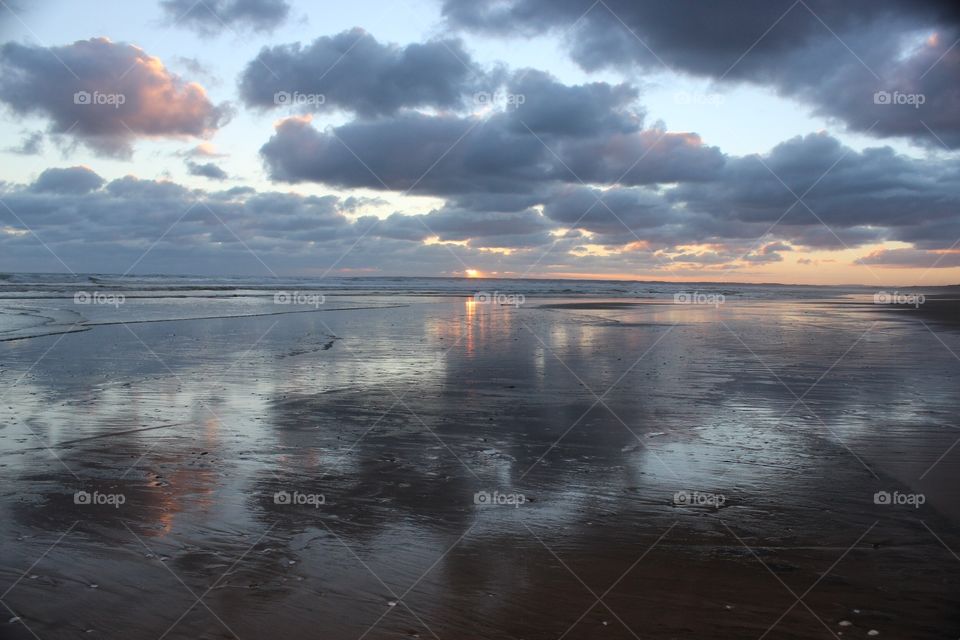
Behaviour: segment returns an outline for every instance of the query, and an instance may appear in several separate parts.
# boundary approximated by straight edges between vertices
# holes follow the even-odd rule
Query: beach
[[[0,631],[3,638],[256,638],[265,636],[339,638],[955,638],[960,632],[960,395],[960,344],[949,290],[932,293],[923,306],[874,304],[872,289],[606,285],[566,292],[564,283],[438,282],[424,284],[351,283],[340,290],[282,282],[286,300],[268,285],[153,282],[8,286],[0,356],[0,442],[3,603],[8,607]]]

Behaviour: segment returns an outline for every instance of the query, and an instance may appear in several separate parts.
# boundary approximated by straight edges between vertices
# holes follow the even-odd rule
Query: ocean
[[[730,284],[711,282],[654,282],[607,280],[407,277],[282,277],[84,274],[17,273],[0,275],[0,341],[22,339],[85,329],[103,324],[280,314],[294,311],[327,310],[361,302],[378,306],[403,297],[488,297],[508,304],[521,298],[524,302],[555,298],[669,301],[678,296],[699,294],[731,301],[801,301],[836,299],[868,301],[880,291],[898,291],[908,294],[943,295],[960,291],[960,287],[888,288],[857,286],[812,286],[769,284]]]

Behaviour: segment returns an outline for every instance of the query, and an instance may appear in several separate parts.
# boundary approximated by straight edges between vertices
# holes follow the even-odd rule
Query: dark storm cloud
[[[627,134],[612,134],[603,138],[594,138],[575,143],[565,143],[559,147],[562,165],[569,177],[579,182],[614,183],[633,185],[679,182],[694,182],[713,179],[725,164],[725,156],[718,148],[704,145],[699,136],[691,133],[669,133],[659,127]]]
[[[812,134],[782,142],[767,155],[729,158],[716,179],[708,183],[679,185],[668,197],[688,210],[706,213],[723,220],[772,224],[778,221],[779,233],[785,233],[796,227],[796,243],[821,247],[852,246],[880,238],[917,240],[934,223],[956,221],[960,215],[960,173],[957,161],[918,160],[899,155],[889,148],[873,148],[858,152],[845,147],[836,139],[826,134]],[[928,241],[952,243],[957,237],[935,236],[926,237]]]
[[[187,27],[203,34],[212,34],[230,28],[250,29],[254,31],[270,31],[285,21],[290,12],[290,6],[286,0],[162,0],[161,6],[172,24]]]
[[[388,204],[387,201],[377,197],[355,196],[349,196],[342,201],[341,205],[343,210],[353,213],[357,212],[366,207],[371,206],[375,207],[378,206]]]
[[[524,253],[535,256],[544,252],[548,247],[554,243],[554,237],[546,232],[532,232],[532,233],[509,235],[477,236],[468,240],[468,247],[476,249],[507,249]],[[519,263],[525,271],[536,258],[534,257],[527,260],[526,264]]]
[[[310,254],[310,243],[325,243],[334,247],[357,237],[352,225],[343,214],[338,196],[304,196],[273,192],[256,193],[246,188],[217,192],[189,189],[171,182],[138,179],[132,175],[106,183],[89,169],[77,167],[68,169],[47,169],[33,185],[9,188],[1,194],[4,202],[18,217],[3,216],[0,221],[15,229],[29,227],[59,256],[78,271],[107,255],[113,262],[113,269],[122,271],[156,242],[157,255],[171,256],[193,251],[187,260],[198,263],[230,257],[249,262],[250,256],[245,244],[280,264],[288,256]],[[37,245],[31,236],[0,234],[0,245],[26,254]]]
[[[743,244],[744,259],[755,262],[769,261],[787,245],[775,240],[788,241],[794,246],[822,249],[841,249],[891,240],[913,243],[918,247],[944,249],[960,238],[960,163],[911,159],[884,148],[855,152],[828,135],[818,134],[786,141],[764,156],[728,157],[722,169],[708,180],[663,188],[613,186],[606,190],[568,187],[556,190],[546,202],[543,214],[564,226],[572,225],[594,234],[593,243],[614,247],[640,241],[661,249],[688,244]]]
[[[640,184],[707,179],[721,168],[725,159],[717,148],[704,146],[696,135],[668,133],[654,129],[620,134],[601,128],[592,135],[539,135],[516,125],[520,116],[506,112],[481,120],[471,117],[437,116],[409,113],[369,122],[354,122],[320,132],[304,118],[288,118],[277,125],[275,134],[260,150],[273,179],[288,182],[313,181],[341,187],[363,187],[442,195],[482,193],[530,193],[550,183],[585,182]]]
[[[512,212],[482,211],[452,207],[446,207],[424,214],[414,215],[395,213],[380,221],[370,217],[363,221],[363,225],[375,225],[374,233],[379,236],[420,242],[432,238],[445,242],[452,241],[470,241],[471,245],[504,247],[511,246],[528,246],[531,240],[535,240],[535,246],[543,243],[548,237],[548,231],[555,226],[533,209]]]
[[[626,84],[612,85],[601,82],[575,86],[565,85],[544,72],[535,70],[517,72],[507,84],[507,94],[503,97],[516,106],[507,110],[511,123],[516,130],[526,132],[530,130],[541,135],[594,136],[602,132],[627,134],[638,130],[642,124],[642,114],[631,109],[638,96],[637,88]]]
[[[569,188],[556,193],[544,208],[544,214],[549,218],[563,225],[586,230],[592,233],[618,234],[631,230],[637,231],[658,227],[679,218],[680,212],[671,211],[670,206],[659,193],[641,188],[615,188],[605,191],[587,188]]]
[[[841,250],[849,248],[855,248],[878,243],[887,240],[900,240],[898,230],[884,227],[874,227],[869,225],[846,227],[835,224],[820,224],[812,216],[807,224],[790,224],[777,227],[775,237],[785,237],[801,249],[807,248],[822,250]]]
[[[874,29],[859,30],[844,36],[845,42],[866,62],[861,65],[838,41],[796,57],[792,74],[773,80],[782,94],[796,97],[814,106],[815,113],[841,120],[852,130],[887,136],[901,136],[935,147],[960,148],[960,93],[957,89],[957,79],[960,75],[960,50],[951,47],[960,37],[960,29],[942,28],[919,43],[910,40],[918,34],[904,33],[898,37],[891,35],[889,26],[885,24]],[[847,63],[837,65],[836,59],[847,52]],[[804,69],[822,71],[818,74],[801,75]]]
[[[512,0],[479,4],[470,0],[444,0],[443,11],[449,23],[455,27],[501,34],[531,34],[548,31],[567,34],[574,60],[587,70],[636,66],[653,71],[670,70],[733,82],[747,82],[774,87],[779,93],[806,101],[818,112],[841,119],[852,129],[888,136],[907,136],[928,144],[960,146],[960,96],[955,79],[960,75],[960,48],[951,48],[960,35],[958,12],[950,3],[933,1],[853,0],[838,2],[831,0],[751,0],[735,3],[640,0],[608,0],[600,4],[587,0]],[[924,96],[921,108],[884,102],[883,93],[875,103],[876,92]]]
[[[216,164],[211,162],[205,163],[198,163],[191,161],[187,161],[188,172],[192,175],[209,178],[215,180],[224,180],[228,178],[228,174]]]
[[[80,195],[98,189],[104,184],[104,180],[97,174],[87,167],[78,166],[67,168],[51,168],[43,171],[31,187],[31,191],[61,194],[73,194]]]
[[[897,238],[902,241],[910,243],[919,249],[942,250],[946,248],[955,248],[960,245],[960,213],[950,218],[929,221],[917,220],[915,225],[897,228]]]
[[[58,47],[42,47],[8,43],[0,47],[0,100],[14,113],[20,115],[42,115],[49,118],[51,133],[69,135],[100,152],[116,155],[129,155],[133,139],[141,137],[202,137],[215,131],[227,116],[226,107],[212,105],[201,85],[186,82],[166,69],[160,60],[129,44],[112,42],[104,38],[96,38]]]
[[[530,191],[523,193],[495,193],[483,192],[463,194],[457,194],[448,198],[447,205],[463,209],[470,209],[482,211],[499,211],[503,212],[524,210],[546,201],[549,195],[548,191],[538,192],[533,185]]]
[[[288,118],[277,125],[275,134],[260,150],[273,179],[292,183],[310,181],[345,187],[363,187],[443,195],[487,191],[501,192],[526,191],[551,169],[544,149],[531,135],[521,136],[472,118],[404,113],[392,118],[368,122],[355,122],[323,131],[316,130],[307,119]]]
[[[319,132],[305,118],[284,120],[263,154],[271,161],[270,144],[287,143],[283,129],[294,126],[289,139],[304,154],[294,166],[310,172],[300,179],[384,189],[361,163],[351,166],[341,138],[359,153],[370,152],[371,164],[398,191],[422,177],[423,193],[445,199],[444,205],[423,213],[395,213],[381,220],[371,213],[389,203],[379,198],[295,195],[239,187],[221,191],[194,190],[175,183],[127,176],[104,184],[100,177],[84,167],[46,170],[32,186],[7,185],[0,197],[23,220],[1,216],[0,255],[20,257],[37,244],[30,234],[16,232],[26,224],[53,249],[97,271],[103,254],[132,262],[160,236],[153,265],[212,270],[218,265],[250,264],[250,249],[278,269],[344,258],[343,268],[380,272],[408,264],[403,273],[450,273],[470,267],[522,273],[550,248],[549,268],[597,273],[674,265],[683,270],[743,268],[782,261],[784,252],[812,249],[842,249],[895,240],[911,244],[915,256],[936,258],[960,239],[960,160],[912,159],[885,147],[854,151],[826,133],[787,140],[763,156],[723,156],[711,171],[688,172],[688,179],[637,185],[610,179],[585,186],[574,180],[535,136],[516,134],[508,114],[496,114],[485,122],[464,118],[406,114]],[[563,154],[583,147],[583,135],[543,134]],[[866,260],[907,263],[906,253],[867,255]],[[690,149],[668,145],[656,152],[669,167],[669,153],[688,153]],[[444,157],[467,124],[477,125],[478,137],[467,136]],[[611,255],[587,255],[584,245],[603,246]],[[509,163],[521,153],[531,153],[532,162]],[[457,245],[425,245],[429,239]],[[492,161],[507,157],[506,169]],[[647,133],[643,128],[626,139]]]
[[[401,46],[381,43],[362,29],[358,28],[332,36],[323,36],[305,46],[298,43],[265,48],[247,65],[240,79],[240,95],[248,106],[263,108],[290,107],[311,110],[338,108],[367,116],[390,114],[402,108],[419,107],[452,108],[462,106],[466,94],[476,91],[479,73],[459,40],[438,40]]]
[[[823,24],[842,36],[870,25],[895,25],[900,27],[936,24],[957,25],[957,15],[946,2],[881,0],[804,0],[746,0],[735,3],[705,3],[698,0],[676,0],[670,3],[647,0],[607,0],[600,4],[587,0],[509,0],[481,4],[467,0],[443,0],[443,12],[451,25],[494,33],[537,32],[571,29],[574,58],[588,70],[635,63],[645,66],[665,66],[703,75],[718,76],[730,71],[736,78],[771,70],[791,58],[796,52],[835,38]]]
[[[120,272],[137,263],[139,272],[238,273],[265,274],[264,264],[280,272],[291,269],[321,269],[328,264],[351,273],[385,272],[459,273],[464,268],[458,257],[491,266],[502,259],[467,246],[422,245],[419,240],[432,235],[416,216],[397,215],[383,222],[362,214],[353,222],[343,213],[361,211],[365,205],[381,206],[375,199],[310,196],[272,192],[259,193],[247,187],[219,191],[193,190],[171,182],[124,177],[94,189],[67,188],[68,178],[81,175],[77,169],[50,170],[31,186],[6,185],[0,195],[17,217],[0,210],[0,268],[62,268],[36,237],[75,271]],[[505,246],[522,240],[522,248],[544,243],[547,234],[537,234],[536,213],[479,215],[489,222],[481,225],[466,212],[441,211],[426,215],[447,235],[462,237],[466,228],[493,235],[471,239],[479,247]],[[421,232],[387,234],[405,225]],[[87,178],[102,183],[91,171]],[[24,231],[28,225],[37,237]]]
[[[766,155],[728,156],[691,133],[667,132],[661,123],[645,129],[632,87],[599,83],[565,87],[539,71],[511,75],[505,85],[515,99],[485,116],[432,115],[410,112],[318,130],[306,116],[283,119],[261,151],[272,179],[289,182],[314,182],[344,188],[370,188],[445,197],[446,207],[421,218],[427,225],[442,227],[441,216],[472,214],[478,222],[468,233],[440,238],[457,240],[483,235],[476,226],[503,224],[488,212],[523,212],[542,205],[545,218],[556,226],[575,226],[594,235],[592,243],[615,247],[637,243],[662,249],[685,244],[751,242],[773,229],[774,235],[765,241],[786,240],[799,247],[833,249],[891,240],[938,245],[955,239],[941,227],[956,220],[960,209],[960,167],[956,161],[913,160],[886,147],[854,151],[824,132],[783,142]],[[429,236],[406,218],[391,218],[383,233],[419,241]],[[757,252],[748,245],[743,252],[754,262],[779,260],[777,251]]]
[[[476,238],[500,237],[499,241],[510,240],[502,236],[523,236],[545,232],[554,226],[536,211],[531,209],[519,212],[478,212],[474,210],[451,208],[444,208],[423,216],[423,223],[443,241],[461,241]]]
[[[365,232],[369,230],[379,236],[392,239],[419,242],[425,240],[433,235],[429,228],[415,217],[398,213],[393,213],[385,219],[381,220],[374,216],[364,216],[358,219],[357,223]]]

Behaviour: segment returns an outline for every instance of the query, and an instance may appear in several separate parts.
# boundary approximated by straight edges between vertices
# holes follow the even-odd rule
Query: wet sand
[[[900,314],[903,318],[907,318],[915,320],[919,319],[928,322],[935,322],[941,324],[955,325],[960,324],[960,300],[955,296],[927,296],[921,305],[900,304],[892,305],[889,311]]]
[[[739,302],[713,306],[536,300],[519,307],[481,304],[459,298],[382,298],[383,308],[90,327],[89,331],[0,343],[0,468],[3,474],[0,567],[7,616],[0,624],[2,638],[524,638],[957,638],[960,627],[960,546],[960,385],[960,333],[944,323],[924,323],[881,309],[831,302]],[[878,490],[898,501],[922,494],[924,504],[876,504]],[[76,504],[77,490],[115,501],[123,504]]]

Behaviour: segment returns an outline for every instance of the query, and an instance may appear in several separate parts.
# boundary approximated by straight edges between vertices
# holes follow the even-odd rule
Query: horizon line
[[[0,285],[4,282],[5,276],[20,275],[60,275],[76,277],[86,276],[114,277],[120,279],[130,279],[138,277],[221,278],[258,278],[271,279],[296,278],[322,280],[330,277],[349,279],[426,279],[493,281],[494,280],[542,281],[600,282],[613,282],[639,284],[693,284],[739,286],[822,287],[855,287],[871,289],[881,289],[885,287],[927,288],[951,288],[960,287],[960,283],[923,285],[917,284],[892,284],[876,285],[860,283],[841,283],[833,284],[823,283],[757,282],[714,280],[678,280],[632,279],[620,277],[570,277],[528,276],[523,277],[444,275],[437,276],[417,275],[335,275],[326,274],[321,276],[300,274],[294,275],[211,274],[153,272],[136,274],[124,274],[104,272],[28,271],[0,271]]]

